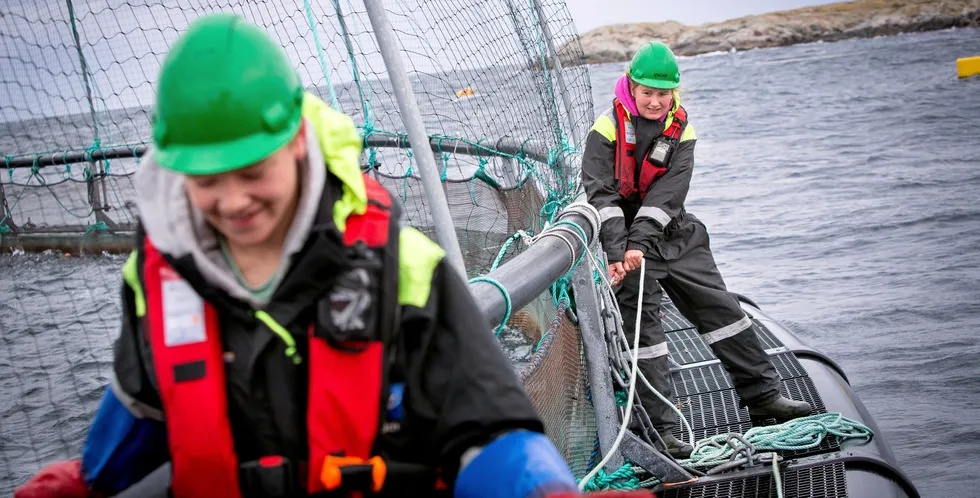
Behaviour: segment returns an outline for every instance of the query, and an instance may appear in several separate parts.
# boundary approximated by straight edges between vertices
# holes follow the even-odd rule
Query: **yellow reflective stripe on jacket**
[[[333,215],[335,224],[341,232],[345,231],[347,217],[354,213],[363,215],[367,206],[367,194],[360,166],[360,156],[362,148],[362,141],[352,120],[349,116],[335,110],[313,94],[306,92],[304,98],[301,115],[313,125],[328,170],[342,182],[342,197],[333,204]]]
[[[680,95],[676,88],[673,92],[673,97],[674,105],[665,120],[664,129],[667,129],[673,121],[674,113],[680,108]],[[696,132],[689,120],[685,127],[679,142],[683,142],[696,139]]]
[[[401,229],[399,237],[399,270],[398,299],[400,305],[409,305],[421,308],[425,306],[430,294],[433,275],[438,263],[445,257],[445,251],[437,244],[415,228],[406,227]]]
[[[597,118],[590,131],[596,131],[611,142],[615,142],[617,126],[614,107],[609,109]],[[674,113],[680,108],[680,96],[678,90],[673,90],[674,106],[669,112],[664,122],[664,129],[667,129],[673,122]],[[692,140],[696,140],[697,136],[694,128],[689,121],[679,141],[682,142]],[[631,113],[627,110],[627,117]]]
[[[616,142],[616,124],[608,112],[606,112],[599,116],[596,120],[591,129],[591,131],[595,131],[599,133],[610,142]]]
[[[137,251],[133,250],[124,265],[122,271],[124,281],[134,293],[135,309],[137,317],[143,317],[146,313],[146,302],[142,286],[139,280],[137,262]]]
[[[668,129],[673,122],[673,118],[674,114],[680,107],[680,97],[679,93],[676,89],[672,91],[673,97],[673,105],[672,109],[668,112],[667,116],[664,121],[664,130]]]
[[[680,143],[691,140],[696,140],[697,138],[694,126],[692,124],[688,123],[684,130],[684,131],[680,139]]]

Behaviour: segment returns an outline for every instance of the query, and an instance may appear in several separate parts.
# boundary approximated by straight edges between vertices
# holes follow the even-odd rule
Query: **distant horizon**
[[[672,21],[691,26],[720,22],[751,15],[757,15],[805,7],[838,3],[846,3],[854,0],[747,0],[740,2],[731,2],[724,0],[692,0],[685,2],[659,2],[655,9],[635,13],[635,8],[642,0],[605,0],[601,4],[593,0],[566,0],[577,31],[581,35],[598,28],[619,24],[650,23],[662,23]]]

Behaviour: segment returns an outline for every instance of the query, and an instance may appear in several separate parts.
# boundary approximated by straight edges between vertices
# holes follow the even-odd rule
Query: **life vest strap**
[[[328,456],[319,474],[324,490],[311,495],[316,496],[344,496],[358,492],[366,494],[378,493],[387,489],[396,490],[447,490],[447,486],[433,467],[421,464],[388,461],[379,456],[368,458]],[[243,498],[262,497],[274,498],[294,496],[298,493],[304,493],[310,470],[308,461],[294,462],[282,456],[267,456],[254,461],[242,463],[238,468]]]

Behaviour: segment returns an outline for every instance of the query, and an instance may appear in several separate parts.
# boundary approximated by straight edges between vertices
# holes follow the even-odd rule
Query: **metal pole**
[[[566,111],[566,116],[573,136],[577,139],[581,138],[578,133],[577,127],[573,113],[573,107],[567,92],[567,88],[564,82],[563,71],[559,55],[554,46],[552,35],[546,19],[544,10],[541,4],[540,0],[532,0],[538,22],[541,28],[543,36],[547,46],[548,53],[553,55],[553,73],[557,81],[562,100]]]
[[[398,44],[384,8],[382,0],[364,0],[365,8],[370,20],[398,102],[399,108],[419,170],[432,216],[438,241],[447,254],[448,261],[465,277],[466,271],[453,223],[438,171],[430,147],[430,139],[425,129],[408,74],[403,65],[399,51]]]
[[[0,183],[0,226],[6,226],[11,232],[16,232],[17,228],[12,219],[13,215],[9,210],[9,207],[7,203],[2,183]]]
[[[507,184],[508,187],[513,187],[517,185],[520,179],[519,176],[519,167],[516,161],[509,157],[501,157],[502,169],[502,173]]]
[[[601,299],[596,291],[591,266],[582,263],[575,271],[572,281],[576,302],[580,304],[577,309],[591,395],[599,443],[600,455],[606,455],[612,447],[617,435],[620,424],[619,411],[616,404],[614,390],[610,373],[609,356],[606,340]],[[610,473],[620,468],[623,463],[623,457],[617,452],[609,460],[604,469]]]
[[[531,41],[525,36],[524,27],[513,0],[506,0],[507,8],[515,30],[528,58],[528,65],[532,64],[536,65],[540,57],[536,52]],[[542,103],[546,110],[554,126],[556,132],[555,137],[556,143],[560,141],[560,136],[557,132],[560,128],[560,117],[556,108],[542,96]],[[542,69],[542,80],[546,86],[548,82]],[[541,61],[546,64],[546,61]]]
[[[364,115],[365,124],[370,122],[369,110],[366,98],[364,94],[360,79],[359,72],[349,31],[338,0],[333,0],[333,3],[344,43],[351,61],[352,75],[355,83],[358,88],[359,94],[362,104],[362,111]]]
[[[115,224],[104,214],[106,209],[102,202],[102,197],[106,197],[104,182],[104,172],[103,163],[92,160],[90,164],[93,170],[93,176],[86,179],[90,202],[97,221],[102,221],[111,227]],[[89,105],[92,118],[94,138],[97,140],[99,136],[99,131],[96,111],[89,81],[87,65],[80,44],[80,40],[76,24],[72,0],[66,0],[74,41],[80,64],[81,73],[85,87],[87,100]],[[100,196],[99,186],[103,188]],[[98,175],[98,181],[92,178]]]
[[[533,46],[526,36],[525,32],[513,0],[505,0],[509,14],[520,42],[526,53],[526,55],[531,61],[535,61],[538,57],[534,50]]]

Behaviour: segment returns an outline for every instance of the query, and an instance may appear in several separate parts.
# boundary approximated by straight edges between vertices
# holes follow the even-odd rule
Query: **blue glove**
[[[454,496],[462,498],[539,498],[551,493],[568,492],[578,492],[575,479],[566,463],[548,438],[542,434],[528,431],[514,431],[501,436],[488,445],[459,473],[454,486]]]

